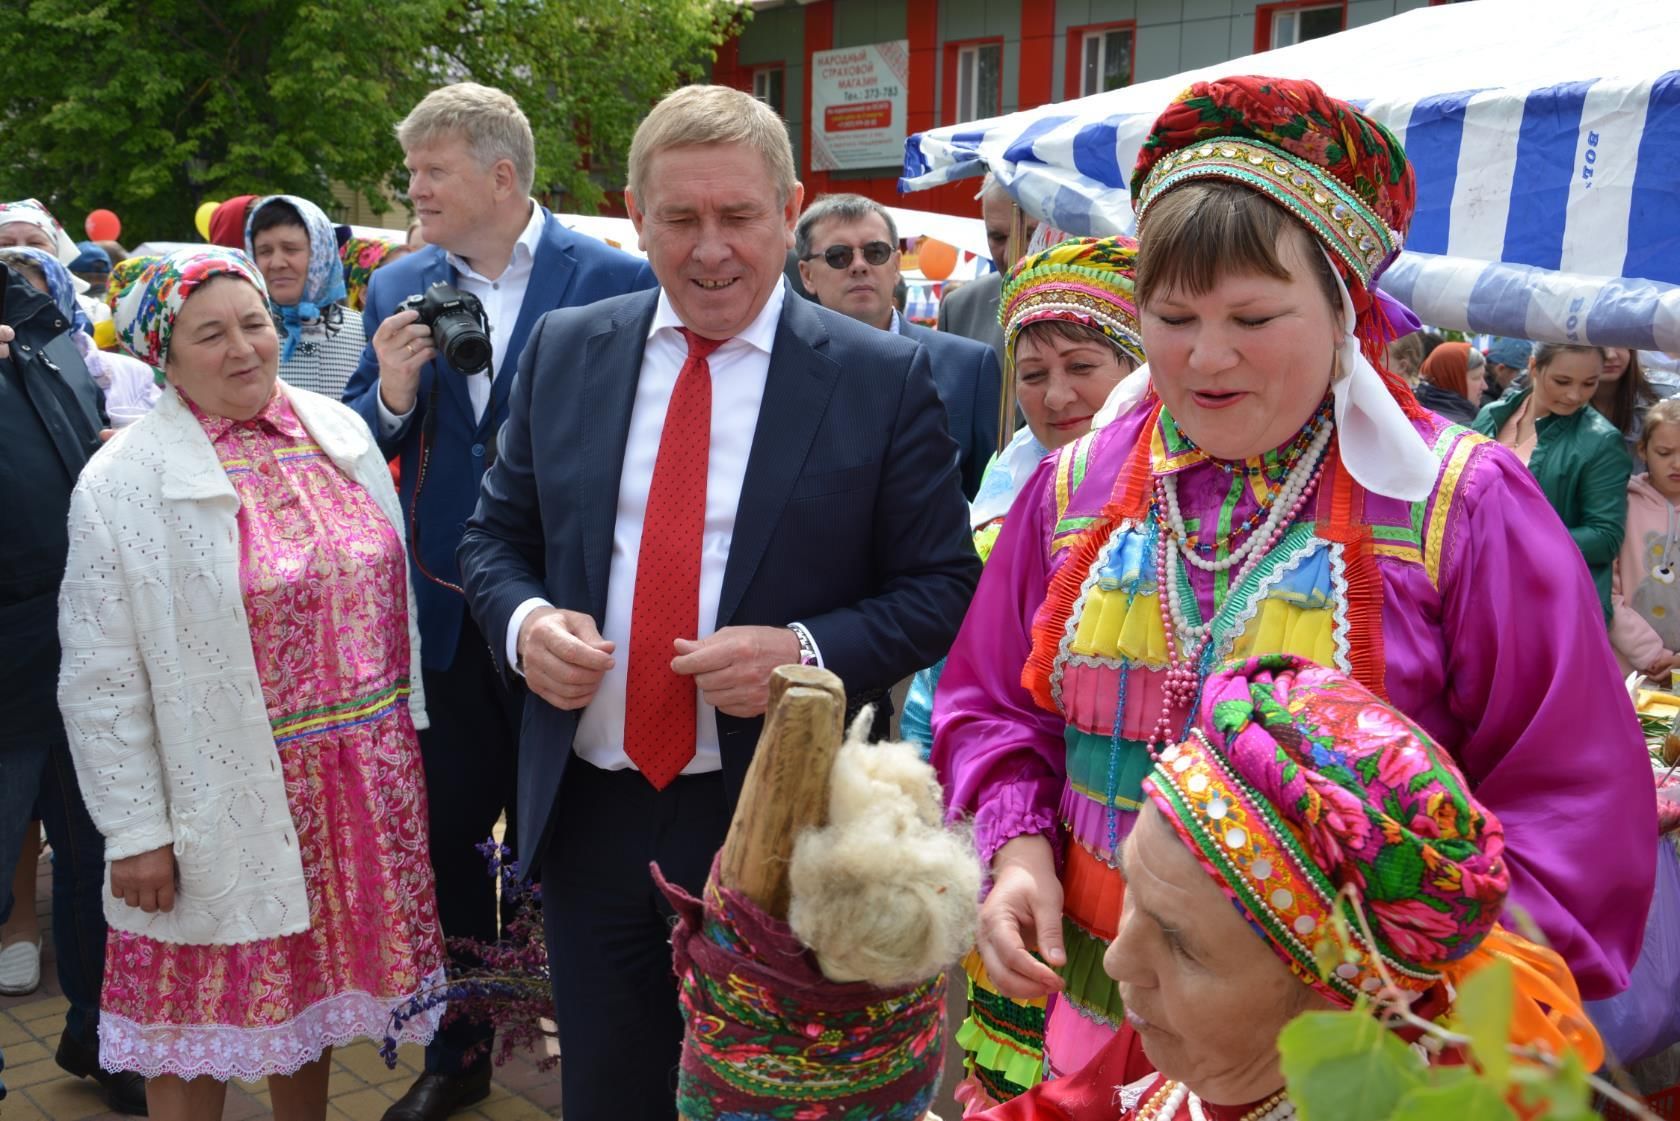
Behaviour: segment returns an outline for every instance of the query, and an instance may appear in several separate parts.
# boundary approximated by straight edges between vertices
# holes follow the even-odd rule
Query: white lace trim
[[[381,1042],[387,1035],[392,1010],[407,1004],[413,994],[392,999],[354,990],[323,999],[283,1024],[260,1027],[224,1025],[147,1025],[103,1011],[99,1023],[99,1062],[108,1071],[135,1071],[147,1079],[170,1073],[186,1080],[201,1076],[255,1082],[272,1075],[289,1076],[320,1056],[324,1048],[367,1038]],[[399,1043],[429,1043],[446,1008],[441,1005],[405,1022],[395,1036]],[[441,967],[426,978],[419,991],[428,992],[446,983]]]

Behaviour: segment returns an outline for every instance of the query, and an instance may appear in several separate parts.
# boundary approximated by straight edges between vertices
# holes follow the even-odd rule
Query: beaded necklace
[[[1180,707],[1189,712],[1202,683],[1197,668],[1209,648],[1217,608],[1202,623],[1190,624],[1179,588],[1182,562],[1187,561],[1205,573],[1237,569],[1230,583],[1235,588],[1258,562],[1271,551],[1306,504],[1320,480],[1334,426],[1323,407],[1308,430],[1312,434],[1304,452],[1295,459],[1261,525],[1223,559],[1205,561],[1188,541],[1179,506],[1175,475],[1157,476],[1154,481],[1156,500],[1150,512],[1158,527],[1156,550],[1158,593],[1157,598],[1167,655],[1160,712],[1145,744],[1152,760],[1175,737],[1171,714]]]
[[[1168,1080],[1144,1104],[1136,1115],[1136,1121],[1170,1121],[1187,1102],[1192,1121],[1208,1121],[1202,1102],[1182,1083]],[[1280,1089],[1245,1113],[1238,1121],[1290,1121],[1297,1115],[1293,1103],[1286,1097],[1286,1089]]]

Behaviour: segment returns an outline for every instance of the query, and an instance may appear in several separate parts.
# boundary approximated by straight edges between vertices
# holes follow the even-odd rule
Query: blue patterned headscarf
[[[290,359],[300,339],[303,325],[321,320],[326,308],[345,299],[347,294],[343,265],[339,252],[334,225],[325,213],[313,203],[297,196],[275,195],[261,198],[251,207],[246,221],[245,240],[246,252],[254,262],[256,256],[251,230],[255,218],[268,203],[279,201],[289,205],[295,211],[307,234],[310,248],[309,262],[301,299],[296,305],[273,304],[281,316],[284,335],[281,356],[283,362]]]
[[[92,337],[93,325],[78,301],[74,281],[65,266],[53,255],[37,247],[11,247],[11,252],[25,255],[41,269],[47,284],[48,294],[60,311],[66,315],[76,329]]]

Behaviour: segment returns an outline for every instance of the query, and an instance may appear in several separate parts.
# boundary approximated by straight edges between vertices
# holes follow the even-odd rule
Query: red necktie
[[[689,349],[670,398],[646,503],[632,610],[625,717],[625,753],[655,788],[662,789],[691,761],[696,751],[697,689],[693,679],[671,670],[675,639],[698,637],[699,587],[710,444],[711,382],[708,356],[726,340],[706,339],[680,327]]]

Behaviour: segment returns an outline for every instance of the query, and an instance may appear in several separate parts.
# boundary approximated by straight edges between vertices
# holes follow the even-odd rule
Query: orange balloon
[[[950,276],[957,264],[957,251],[953,246],[932,238],[923,238],[918,245],[918,265],[924,276],[931,280],[942,281]]]
[[[121,230],[121,224],[117,214],[107,209],[95,209],[86,216],[84,226],[89,238],[96,241],[118,240]]]

